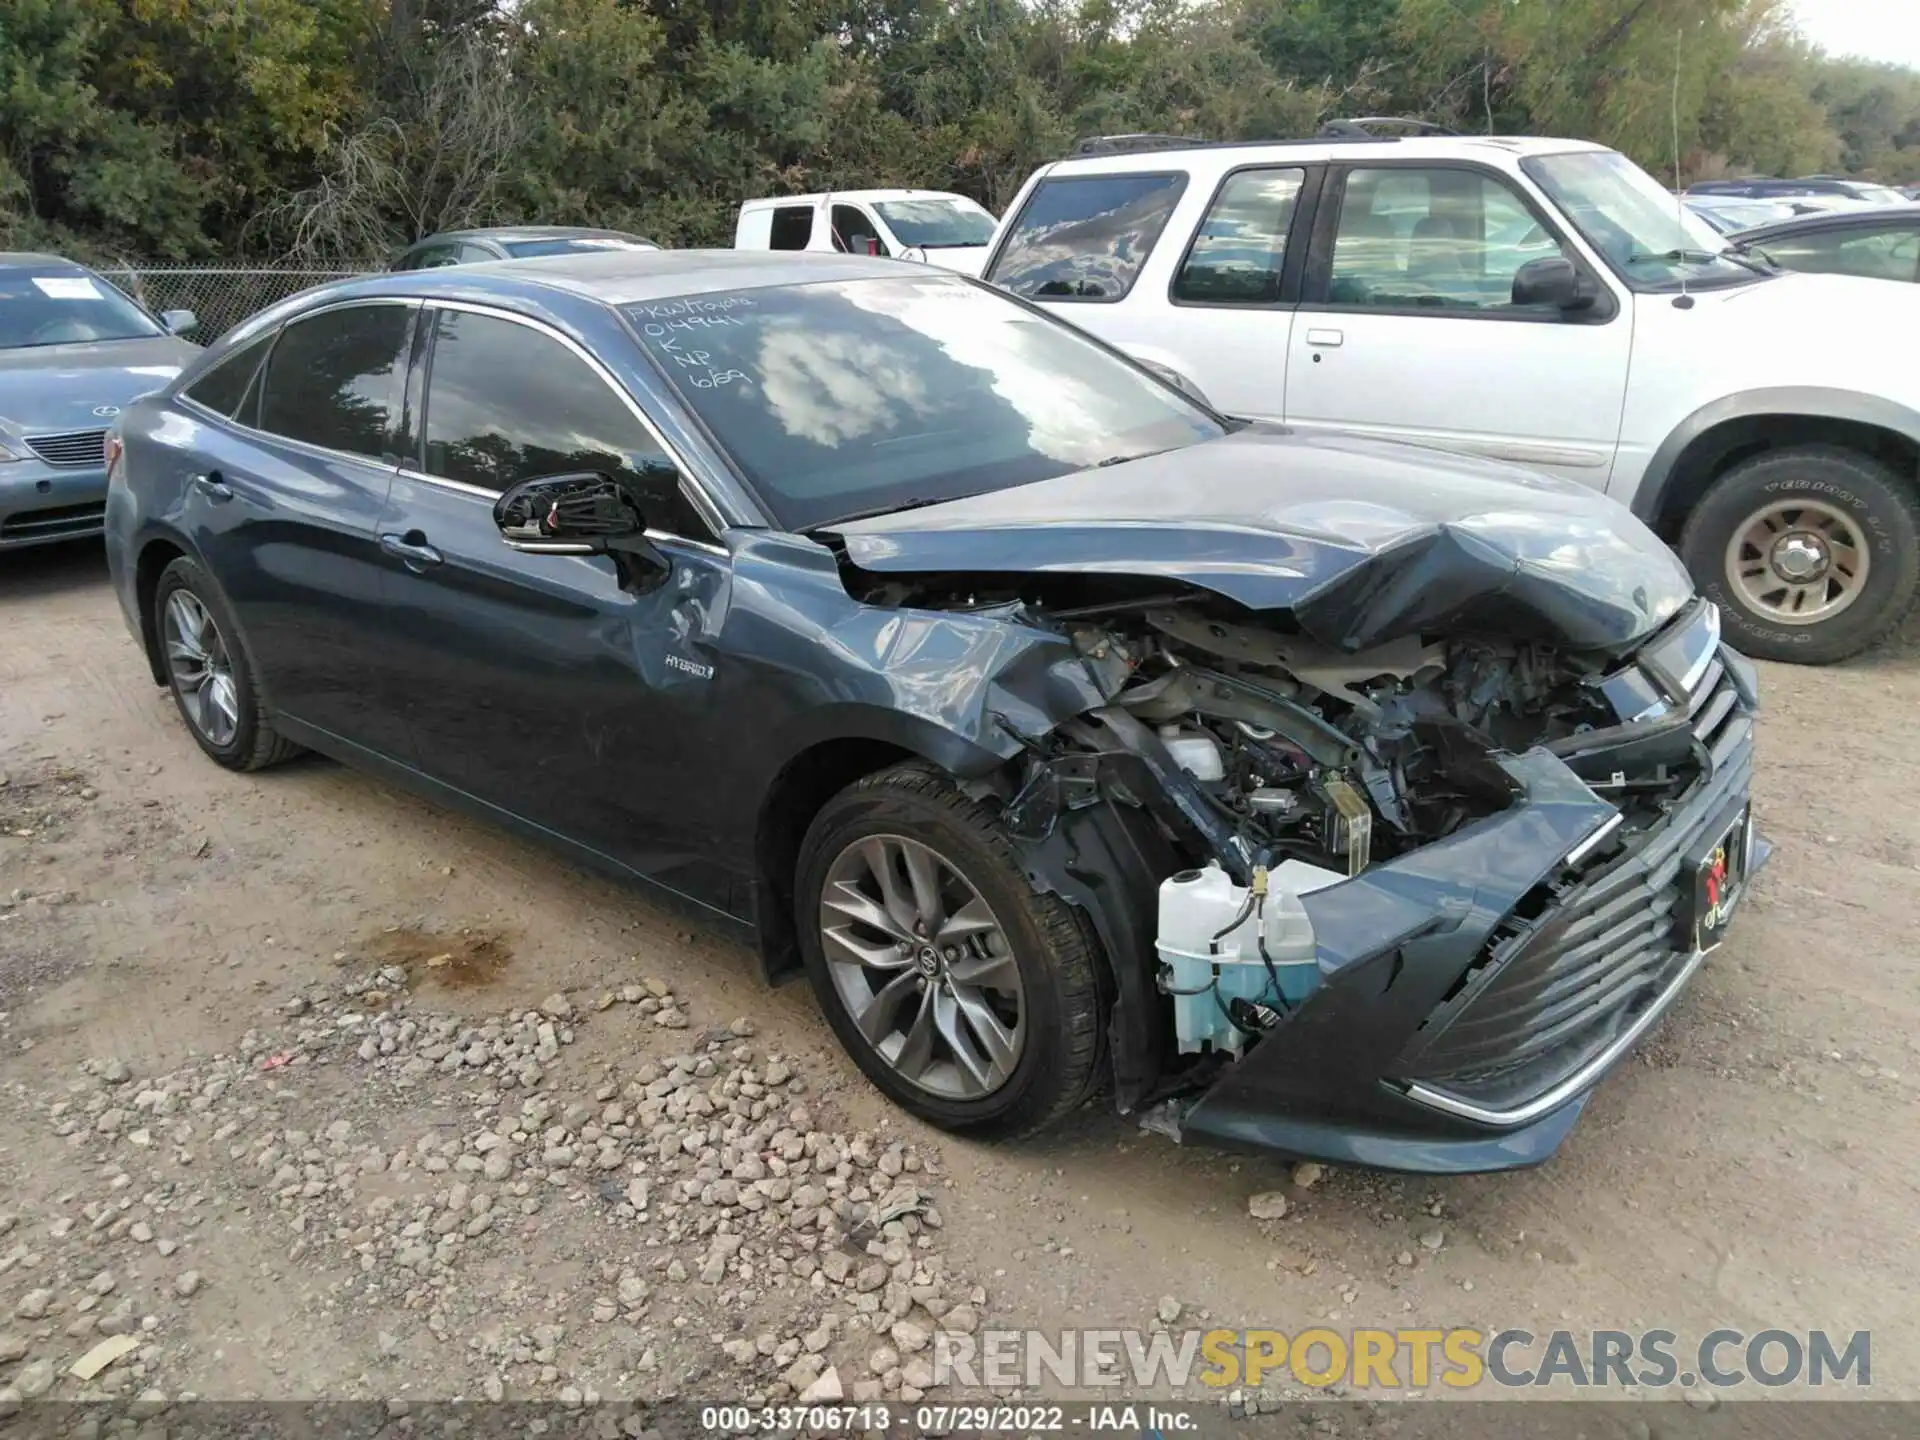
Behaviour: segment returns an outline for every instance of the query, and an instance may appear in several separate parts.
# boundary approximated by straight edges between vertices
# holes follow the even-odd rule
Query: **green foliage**
[[[1002,208],[1031,170],[1089,134],[1148,129],[1224,139],[1305,135],[1333,115],[1407,113],[1469,131],[1579,135],[1615,144],[1661,175],[1838,170],[1890,181],[1920,180],[1920,72],[1823,56],[1785,28],[1783,0],[785,0],[0,0],[0,246],[54,246],[85,255],[378,257],[437,227],[528,220],[620,226],[671,244],[726,244],[739,200],[751,195],[898,183],[959,189]]]

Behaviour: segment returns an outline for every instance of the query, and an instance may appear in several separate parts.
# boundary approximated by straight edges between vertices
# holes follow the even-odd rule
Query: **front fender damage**
[[[899,624],[870,638],[897,705],[968,736],[975,758],[948,767],[972,795],[996,807],[1034,889],[1074,905],[1098,935],[1106,962],[1107,1048],[1118,1108],[1166,1130],[1411,1169],[1477,1169],[1532,1162],[1551,1152],[1579,1107],[1501,1142],[1428,1135],[1394,1067],[1415,1034],[1573,885],[1571,853],[1603,866],[1663,823],[1739,741],[1701,736],[1698,699],[1675,686],[1675,663],[1717,653],[1710,608],[1696,602],[1650,636],[1596,648],[1473,630],[1458,594],[1441,601],[1450,626],[1426,629],[1418,595],[1394,585],[1347,594],[1351,634],[1409,627],[1372,645],[1328,645],[1285,611],[1250,611],[1205,591],[1072,577],[862,579],[854,571],[848,589]],[[1169,908],[1201,906],[1197,941],[1169,941]],[[1719,666],[1746,711],[1737,656]]]

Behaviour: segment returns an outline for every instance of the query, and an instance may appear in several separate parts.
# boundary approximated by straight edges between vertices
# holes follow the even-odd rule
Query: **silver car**
[[[79,264],[52,255],[0,252],[0,551],[101,533],[107,485],[107,433],[123,408],[172,379],[200,348],[179,336],[197,324],[192,311],[170,311],[156,318],[108,281]]]

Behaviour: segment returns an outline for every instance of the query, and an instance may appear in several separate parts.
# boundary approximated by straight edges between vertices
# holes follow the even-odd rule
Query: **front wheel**
[[[1884,464],[1862,453],[1831,446],[1807,446],[1764,453],[1735,466],[1715,481],[1686,522],[1679,550],[1701,591],[1720,606],[1731,644],[1757,658],[1808,664],[1832,663],[1853,656],[1883,639],[1903,622],[1920,592],[1920,504],[1911,485]]]
[[[1095,938],[1078,911],[1030,887],[1012,844],[988,808],[966,797],[940,771],[911,762],[863,778],[826,803],[807,832],[797,870],[795,917],[810,982],[837,1037],[873,1083],[903,1108],[945,1129],[1001,1137],[1039,1130],[1082,1102],[1095,1088],[1100,1057],[1101,1002]]]

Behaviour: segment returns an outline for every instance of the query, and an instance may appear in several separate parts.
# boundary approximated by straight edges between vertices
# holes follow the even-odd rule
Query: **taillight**
[[[109,433],[105,439],[105,456],[107,473],[109,480],[114,479],[114,473],[123,454],[123,444],[119,434]]]

